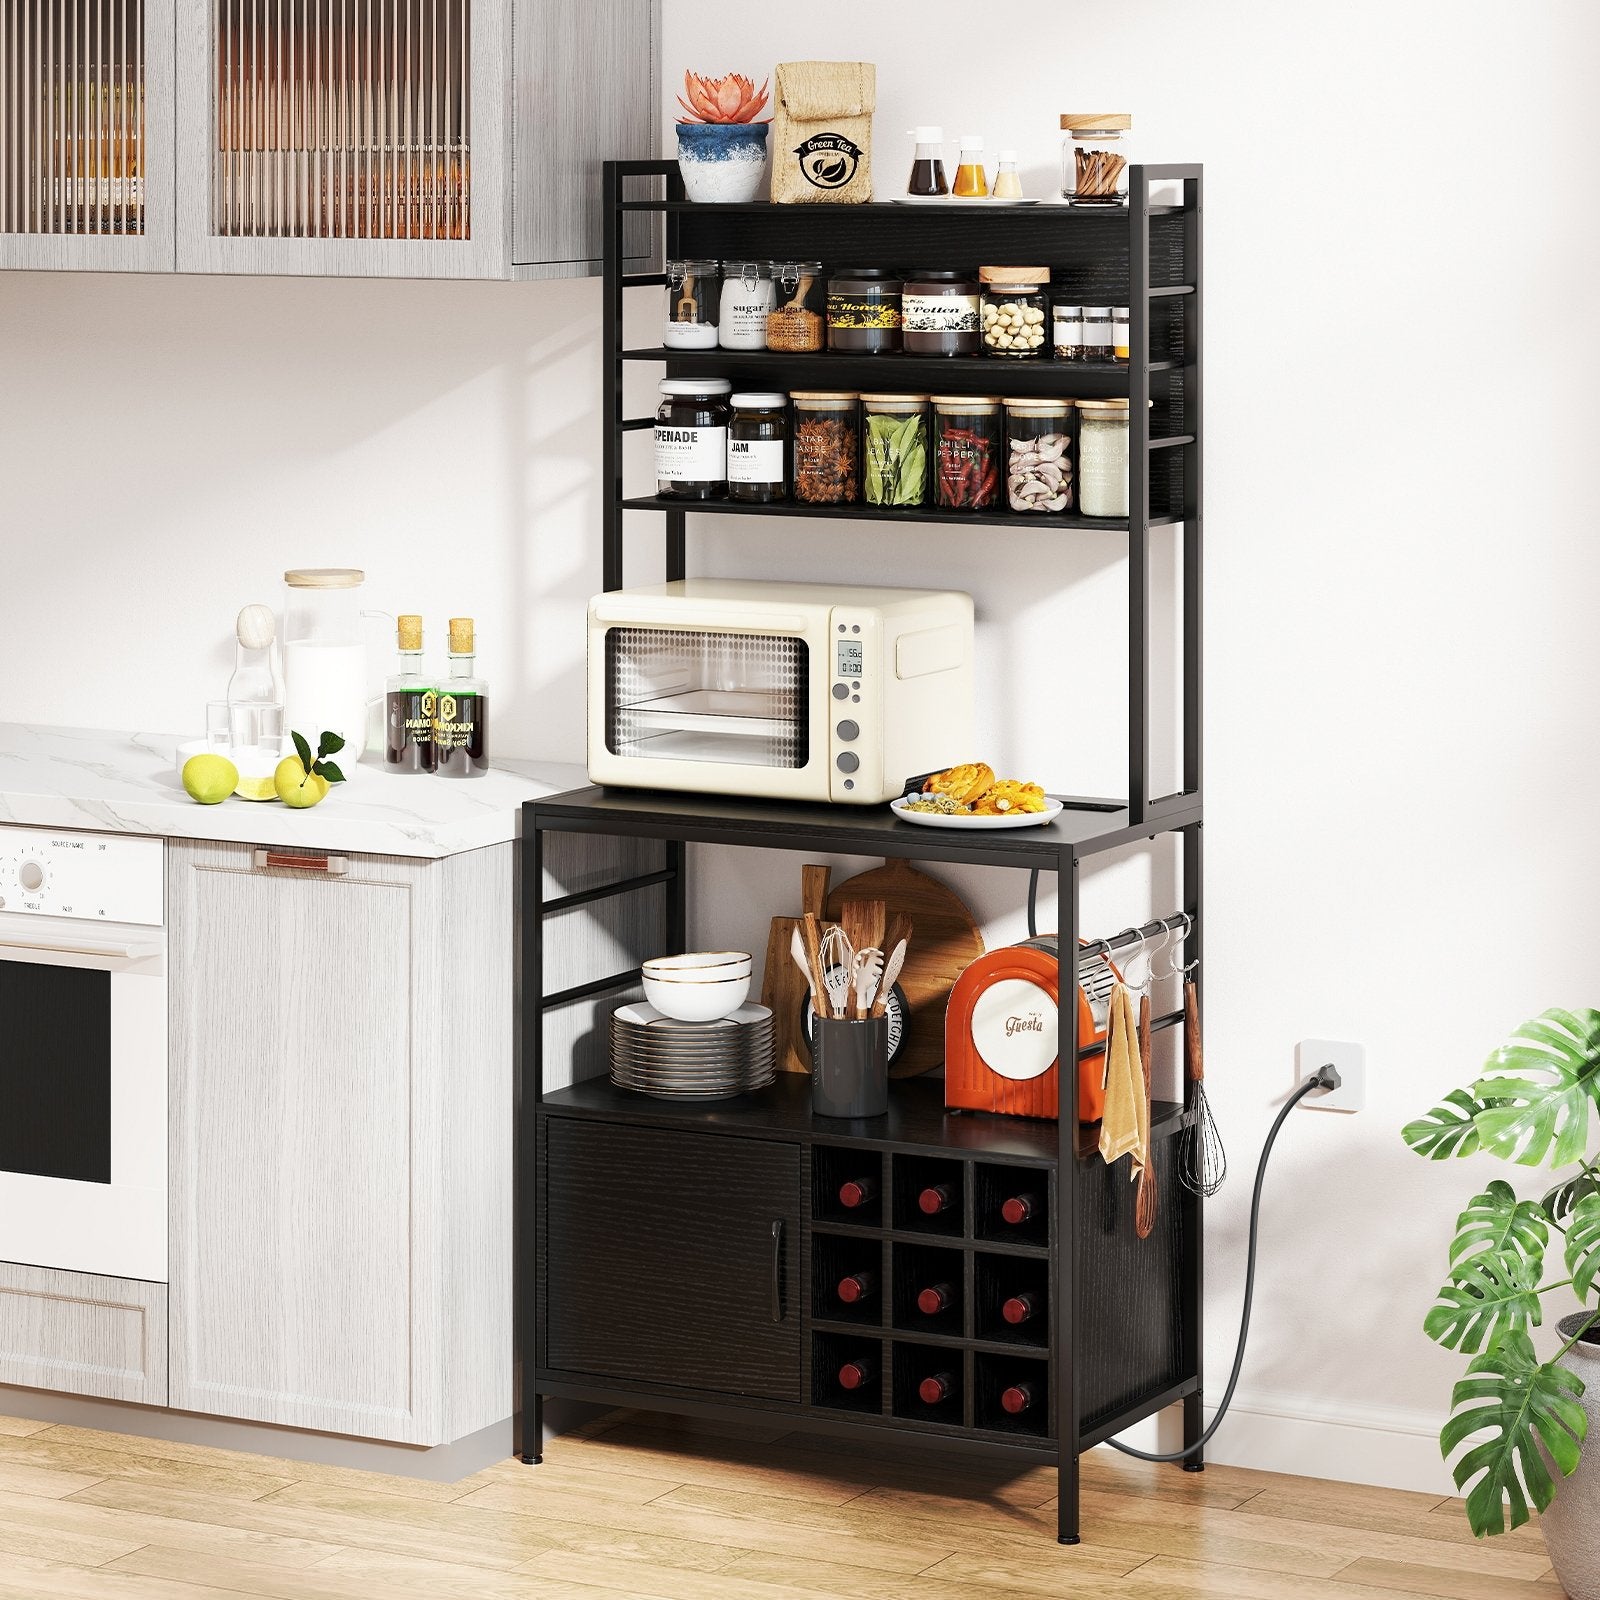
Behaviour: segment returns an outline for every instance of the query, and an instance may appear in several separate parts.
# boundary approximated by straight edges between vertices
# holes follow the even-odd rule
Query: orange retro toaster
[[[945,1019],[945,1107],[1051,1119],[1058,1117],[1058,964],[1056,936],[1044,936],[988,952],[967,965],[952,990]],[[1077,998],[1080,1044],[1099,1047],[1078,1062],[1078,1119],[1083,1122],[1099,1121],[1104,1111],[1105,1052],[1111,991],[1121,975],[1102,952],[1079,960]]]

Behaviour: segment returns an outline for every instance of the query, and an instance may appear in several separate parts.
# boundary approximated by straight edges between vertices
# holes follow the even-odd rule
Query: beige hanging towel
[[[1131,990],[1119,983],[1112,992],[1108,1035],[1105,1104],[1098,1149],[1108,1165],[1127,1155],[1131,1155],[1131,1178],[1137,1180],[1149,1156],[1149,1112],[1138,1040],[1138,1009]]]
[[[867,62],[802,61],[778,64],[775,73],[775,115],[772,134],[772,200],[778,204],[861,203],[871,200],[871,139],[875,94],[875,66]]]

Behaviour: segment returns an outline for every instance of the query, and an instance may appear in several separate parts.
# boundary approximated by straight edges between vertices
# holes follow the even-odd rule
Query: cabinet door
[[[438,983],[429,934],[439,923],[434,864],[351,855],[346,877],[256,868],[246,845],[182,842],[169,845],[170,994],[172,1039],[171,1404],[182,1409],[403,1442],[433,1444],[443,1437],[438,1097],[417,1042]]]
[[[695,1135],[552,1118],[546,1123],[544,1324],[548,1368],[616,1380],[794,1402],[801,1398],[799,1279],[800,1156],[798,1146],[739,1138]]]
[[[294,0],[270,6],[255,0],[181,0],[177,51],[178,269],[187,272],[505,278],[510,260],[511,12],[504,0]]]
[[[171,271],[174,264],[174,0],[5,0],[0,6],[0,268]]]

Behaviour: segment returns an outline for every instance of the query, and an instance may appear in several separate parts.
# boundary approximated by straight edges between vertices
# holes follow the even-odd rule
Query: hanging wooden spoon
[[[1138,1182],[1135,1211],[1135,1228],[1137,1236],[1142,1239],[1148,1238],[1153,1231],[1157,1214],[1158,1194],[1154,1163],[1153,1142],[1149,1133],[1152,1111],[1151,1001],[1146,993],[1140,998],[1138,1028],[1138,1044],[1145,1090],[1145,1143],[1144,1162]]]

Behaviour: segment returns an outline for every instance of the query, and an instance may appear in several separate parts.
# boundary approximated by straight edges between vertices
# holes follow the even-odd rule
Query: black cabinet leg
[[[530,1397],[525,1413],[521,1460],[524,1465],[542,1464],[543,1420],[543,1395],[536,1394]]]
[[[1080,1544],[1079,1523],[1079,1465],[1077,1452],[1061,1456],[1058,1466],[1058,1543],[1072,1545]]]
[[[1184,1444],[1186,1448],[1200,1439],[1205,1427],[1202,1393],[1197,1392],[1184,1398]],[[1204,1470],[1203,1451],[1197,1451],[1183,1462],[1183,1469],[1188,1472],[1200,1472]]]

